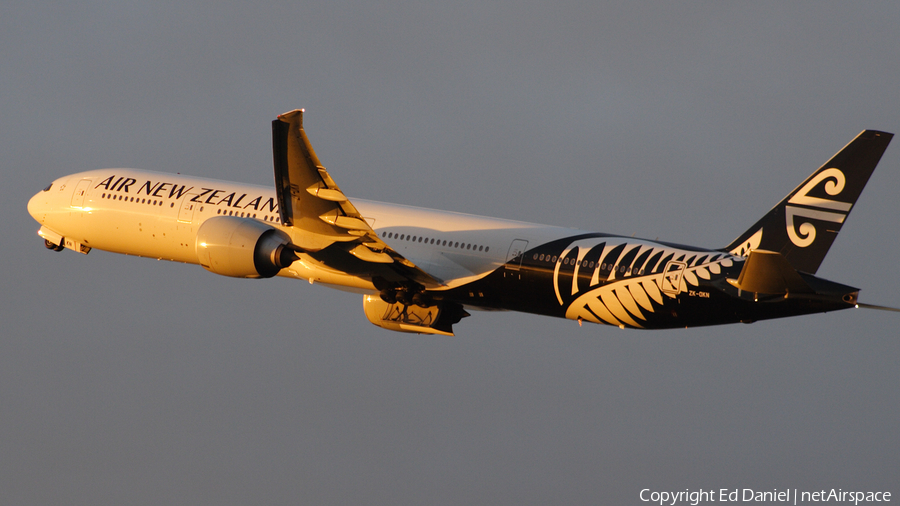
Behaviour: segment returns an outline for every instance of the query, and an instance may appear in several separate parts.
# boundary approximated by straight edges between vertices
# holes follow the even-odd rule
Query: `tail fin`
[[[872,130],[865,130],[802,183],[755,224],[724,249],[736,255],[747,256],[751,250],[758,249],[779,252],[796,270],[814,274],[820,265],[892,138],[894,134]]]

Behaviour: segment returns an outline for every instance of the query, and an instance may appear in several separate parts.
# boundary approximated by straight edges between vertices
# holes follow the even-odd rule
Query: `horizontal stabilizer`
[[[780,253],[766,250],[755,250],[751,251],[737,280],[728,279],[729,283],[741,290],[754,293],[773,294],[800,293],[813,293],[814,291],[800,276],[790,264]]]

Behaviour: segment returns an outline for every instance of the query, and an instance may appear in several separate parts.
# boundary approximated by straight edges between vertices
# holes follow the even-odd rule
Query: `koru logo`
[[[845,177],[842,171],[836,168],[829,168],[817,174],[792,197],[788,200],[789,205],[785,206],[786,229],[791,242],[799,247],[806,247],[812,244],[816,237],[816,226],[806,220],[795,228],[795,217],[808,218],[816,220],[843,223],[853,204],[822,198],[809,196],[809,193],[825,180],[824,189],[828,195],[837,196],[842,192],[845,186]]]

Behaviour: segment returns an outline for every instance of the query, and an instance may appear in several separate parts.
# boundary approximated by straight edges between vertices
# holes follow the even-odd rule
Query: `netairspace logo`
[[[891,502],[891,492],[881,491],[846,491],[842,489],[818,490],[807,491],[796,489],[774,489],[762,491],[748,488],[736,489],[723,489],[704,489],[676,491],[654,491],[650,489],[641,489],[640,494],[640,500],[662,506],[676,506],[681,504],[693,506],[697,506],[701,503],[714,502],[730,503],[745,502],[785,503],[793,505],[823,503],[845,503],[850,504]]]

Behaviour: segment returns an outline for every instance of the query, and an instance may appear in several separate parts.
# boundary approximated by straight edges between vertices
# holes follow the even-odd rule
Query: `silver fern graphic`
[[[565,305],[565,298],[576,296],[566,309],[566,318],[623,327],[643,328],[649,314],[654,313],[664,306],[666,299],[673,299],[682,293],[699,286],[701,280],[707,280],[744,259],[728,253],[687,251],[643,242],[610,244],[601,243],[595,238],[574,241],[565,248],[560,258],[568,258],[573,251],[577,250],[570,294],[563,293],[559,279],[563,262],[557,262],[554,271],[554,284],[559,305]],[[585,265],[584,258],[592,248],[604,244],[600,259],[605,259],[610,251],[621,248],[619,259],[625,258],[634,259],[626,265],[613,262],[611,266],[599,260],[593,265]],[[586,274],[590,274],[589,289],[579,294],[578,278],[584,278]],[[579,273],[585,269],[589,269],[588,273]]]
[[[761,228],[740,245],[731,250],[730,253],[736,256],[745,257],[749,255],[750,251],[758,249],[762,241],[763,233],[763,228]]]

